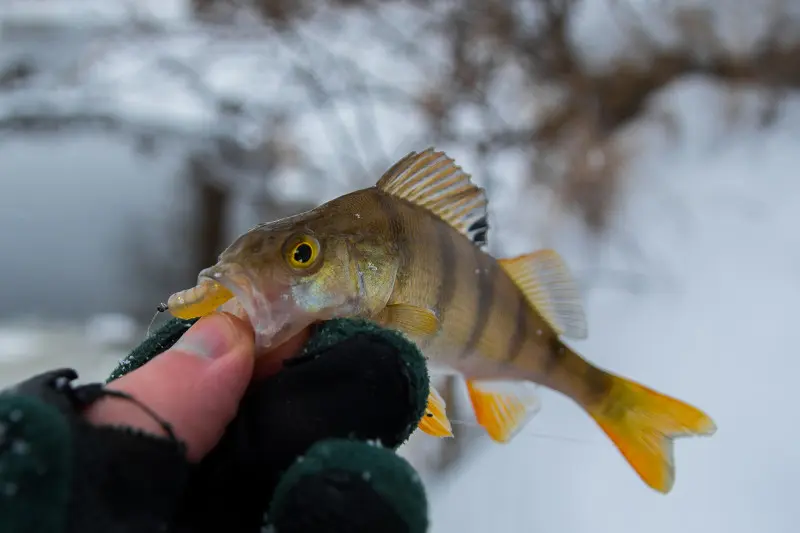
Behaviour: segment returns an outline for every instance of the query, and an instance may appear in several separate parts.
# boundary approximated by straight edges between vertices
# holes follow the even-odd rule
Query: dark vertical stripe
[[[494,282],[496,274],[496,263],[494,260],[490,261],[485,260],[483,252],[476,246],[472,246],[475,263],[478,273],[476,278],[478,297],[477,306],[475,310],[476,316],[471,335],[462,352],[462,358],[468,356],[473,353],[483,335],[489,320],[491,313],[494,294]]]
[[[529,304],[527,299],[521,291],[517,288],[516,292],[518,302],[516,314],[516,326],[513,334],[509,341],[506,361],[511,362],[521,355],[527,337],[528,311]]]
[[[396,244],[399,263],[397,278],[395,282],[394,292],[401,292],[406,288],[409,278],[409,273],[413,258],[413,249],[410,242],[408,233],[404,227],[402,215],[400,214],[399,207],[394,199],[390,196],[382,192],[378,191],[376,196],[378,205],[386,218],[388,226],[390,239]]]
[[[568,352],[565,346],[556,334],[551,331],[547,331],[546,334],[547,356],[543,370],[546,376],[558,370],[564,370],[564,366],[568,361]]]
[[[454,230],[446,224],[435,221],[438,247],[440,254],[440,261],[439,286],[436,299],[436,308],[442,320],[455,295],[457,276],[457,262],[455,246],[456,246],[451,234]]]
[[[458,266],[455,247],[451,234],[454,230],[449,226],[431,218],[436,238],[435,242],[439,253],[439,262],[438,287],[434,304],[442,328],[445,328],[446,315],[455,295],[458,277],[456,270]],[[423,341],[421,349],[425,349],[433,342],[434,338],[428,338]]]

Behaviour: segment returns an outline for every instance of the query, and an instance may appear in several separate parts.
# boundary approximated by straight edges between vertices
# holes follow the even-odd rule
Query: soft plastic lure
[[[161,304],[158,308],[159,313],[169,311],[173,316],[183,319],[190,319],[208,315],[233,298],[234,294],[220,283],[209,279],[203,279],[195,286],[178,292],[171,295],[166,304]]]

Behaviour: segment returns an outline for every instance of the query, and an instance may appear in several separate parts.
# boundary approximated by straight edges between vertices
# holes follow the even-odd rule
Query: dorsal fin
[[[532,305],[559,334],[575,339],[585,339],[587,335],[587,325],[579,291],[565,263],[558,253],[549,249],[544,249],[535,252],[512,258],[498,259],[499,263]]]
[[[482,246],[487,243],[488,224],[487,211],[487,199],[484,190],[471,182],[470,175],[466,173],[449,157],[443,152],[429,148],[420,153],[412,152],[392,166],[375,185],[379,190],[405,200],[431,212],[465,235],[477,245]]]

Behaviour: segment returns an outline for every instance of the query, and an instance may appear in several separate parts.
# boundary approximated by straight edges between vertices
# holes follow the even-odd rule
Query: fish
[[[565,261],[553,248],[497,259],[485,250],[488,240],[488,201],[486,193],[448,154],[432,147],[403,156],[370,187],[344,194],[308,211],[251,227],[220,254],[217,263],[199,272],[197,286],[173,294],[165,308],[181,318],[197,317],[220,309],[250,319],[260,348],[279,345],[314,322],[343,317],[361,317],[403,333],[419,347],[431,368],[442,368],[463,376],[477,422],[496,443],[508,443],[539,411],[542,405],[532,387],[542,386],[568,397],[590,416],[646,485],[664,495],[672,490],[675,478],[674,441],[677,437],[713,435],[717,430],[713,419],[696,407],[593,364],[570,347],[568,340],[588,338],[587,322],[577,285]],[[436,437],[453,436],[442,396],[432,387],[427,408],[418,428]]]

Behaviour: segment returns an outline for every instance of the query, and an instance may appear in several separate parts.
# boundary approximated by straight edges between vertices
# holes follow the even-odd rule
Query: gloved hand
[[[86,419],[120,379],[173,346],[194,321],[172,320],[130,354],[113,374],[108,388],[100,384],[73,386],[74,372],[69,369],[42,374],[0,395],[0,530],[9,533],[43,531],[84,532],[149,531],[255,533],[270,525],[277,532],[353,531],[420,532],[427,531],[427,500],[415,471],[393,451],[407,439],[424,413],[429,384],[423,358],[415,346],[400,335],[363,321],[335,320],[318,327],[298,356],[286,360],[282,371],[252,383],[239,403],[237,412],[210,451],[187,450],[169,422],[134,396],[118,393],[117,405],[125,401],[154,424],[154,431],[144,432],[92,423]]]

